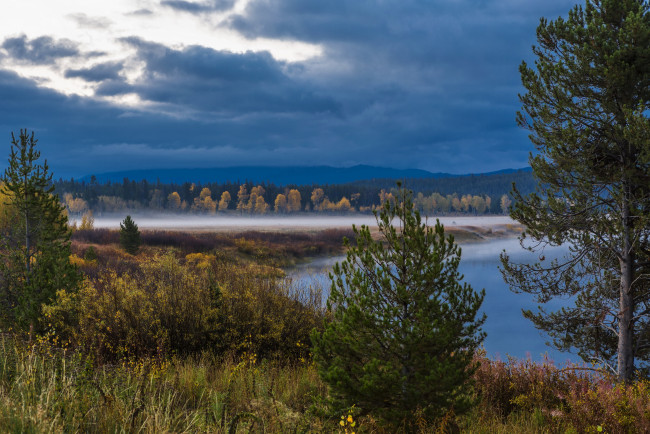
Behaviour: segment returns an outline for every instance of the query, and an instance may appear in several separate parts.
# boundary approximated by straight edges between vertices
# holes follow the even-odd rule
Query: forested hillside
[[[255,183],[248,181],[240,184],[231,182],[181,183],[150,182],[146,180],[137,181],[125,178],[120,182],[99,182],[94,176],[87,180],[60,180],[55,183],[56,190],[72,215],[80,215],[89,210],[98,213],[119,212],[125,210],[141,210],[203,213],[236,212],[251,214],[311,212],[370,212],[384,201],[392,199],[397,180],[390,178],[373,179],[339,184],[328,184],[278,185],[271,183]],[[508,196],[514,181],[521,192],[531,192],[534,188],[535,182],[530,171],[523,169],[514,172],[459,176],[443,178],[402,178],[401,182],[414,193],[416,207],[425,214],[469,213],[474,214],[500,214],[506,211],[510,203]]]
[[[131,170],[95,174],[96,179],[100,182],[120,182],[125,178],[137,180],[146,180],[151,183],[159,182],[181,184],[185,182],[206,183],[246,182],[285,185],[300,185],[346,183],[365,179],[382,178],[396,179],[405,178],[437,178],[453,176],[447,173],[433,173],[425,170],[415,169],[396,169],[364,165],[358,165],[351,167],[309,166],[243,166],[212,168],[169,169]],[[86,181],[90,181],[90,175],[81,179]]]
[[[509,193],[514,182],[519,190],[527,194],[535,190],[535,182],[530,167],[509,172],[482,174],[473,174],[453,177],[427,178],[409,178],[402,180],[405,186],[415,192],[420,192],[427,195],[438,192],[443,195],[455,194],[488,195],[494,197]],[[395,187],[395,179],[382,178],[382,179],[363,180],[350,183],[351,186],[357,187],[381,189],[389,189]]]

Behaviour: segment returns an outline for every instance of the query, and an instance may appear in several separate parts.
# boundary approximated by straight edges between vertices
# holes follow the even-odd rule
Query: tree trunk
[[[633,331],[634,297],[633,298],[632,286],[634,278],[634,255],[631,244],[630,225],[630,211],[627,201],[623,206],[623,220],[624,232],[623,239],[623,251],[621,252],[620,267],[621,271],[619,312],[618,329],[618,343],[617,354],[618,358],[617,375],[619,380],[627,382],[632,379],[634,368]]]
[[[30,253],[31,249],[30,236],[30,223],[29,219],[30,215],[28,207],[27,185],[28,181],[26,173],[23,180],[23,184],[25,187],[23,201],[24,199],[24,206],[23,213],[24,211],[25,229],[25,235],[26,269],[26,274],[25,279],[28,284],[31,272],[31,260]]]
[[[618,364],[617,373],[619,380],[628,382],[632,377],[634,367],[633,336],[632,317],[634,309],[633,302],[633,298],[631,294],[631,284],[632,280],[631,265],[621,261],[622,277],[621,276],[620,295],[619,330],[618,343]]]

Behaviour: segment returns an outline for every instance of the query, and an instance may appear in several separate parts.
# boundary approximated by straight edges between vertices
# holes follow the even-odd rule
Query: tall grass
[[[314,403],[326,396],[326,389],[312,365],[307,364],[258,363],[251,359],[216,358],[208,353],[195,357],[165,361],[146,360],[96,368],[79,353],[66,354],[63,350],[54,350],[46,343],[29,346],[11,336],[3,335],[0,339],[0,431],[5,432],[210,432],[219,433],[224,432],[287,432],[323,430],[329,421],[314,415]]]
[[[474,412],[474,424],[492,426],[495,432],[499,432],[501,426],[506,426],[514,420],[527,422],[521,427],[532,432],[574,432],[640,433],[650,432],[650,381],[642,379],[630,384],[620,383],[608,373],[590,366],[569,365],[557,368],[552,362],[535,363],[529,360],[510,359],[506,361],[490,360],[479,354],[477,358],[480,366],[475,376],[478,404]]]
[[[346,432],[395,432],[369,415],[362,415],[350,408],[349,417],[354,416],[355,427],[327,408],[328,390],[311,362],[259,361],[251,354],[219,357],[209,352],[189,357],[161,359],[126,359],[117,364],[96,366],[94,361],[81,353],[55,348],[46,339],[30,345],[11,335],[0,335],[0,432],[196,432],[219,433],[257,432]],[[477,356],[481,366],[475,378],[477,405],[468,415],[456,419],[452,413],[442,421],[418,421],[420,432],[521,433],[557,432],[568,433],[596,432],[619,433],[650,432],[650,387],[646,380],[627,385],[613,383],[603,376],[587,374],[583,371],[517,360],[495,361]]]

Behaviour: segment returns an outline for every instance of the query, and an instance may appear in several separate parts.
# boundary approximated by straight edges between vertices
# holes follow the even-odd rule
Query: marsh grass
[[[236,259],[276,266],[288,266],[309,257],[342,253],[342,241],[345,236],[353,241],[354,233],[349,229],[326,229],[309,233],[295,233],[248,231],[237,233],[190,232],[155,230],[142,230],[141,235],[144,257],[149,252],[164,249],[176,249],[183,255],[218,251]],[[113,267],[119,263],[119,258],[124,256],[116,247],[119,243],[119,231],[101,228],[77,230],[72,234],[73,252],[82,258],[88,246],[92,245],[101,251],[99,263]]]
[[[0,432],[204,432],[287,432],[323,430],[328,422],[311,414],[314,402],[328,393],[312,365],[271,362],[258,363],[255,359],[227,357],[219,359],[207,353],[199,356],[162,362],[150,360],[94,368],[91,361],[77,353],[67,354],[44,343],[29,346],[13,336],[3,335],[0,339]]]
[[[327,407],[328,388],[320,379],[312,362],[260,361],[252,354],[217,356],[209,352],[185,358],[124,360],[117,364],[99,366],[81,353],[54,347],[47,338],[29,344],[15,336],[4,334],[0,337],[0,432],[140,432],[144,433],[179,432],[233,433],[254,432],[282,433],[301,432],[346,432],[368,433],[401,432],[351,408],[339,415]],[[618,433],[648,432],[650,401],[647,380],[627,385],[616,385],[601,377],[571,373],[567,370],[515,360],[504,362],[481,359],[481,372],[475,379],[478,404],[470,413],[458,419],[451,415],[440,422],[418,421],[419,432],[513,433],[598,432]]]

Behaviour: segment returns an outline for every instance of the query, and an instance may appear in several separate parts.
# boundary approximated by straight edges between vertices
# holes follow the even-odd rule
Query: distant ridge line
[[[358,165],[346,168],[326,166],[243,166],[219,168],[160,169],[131,170],[100,173],[95,175],[97,182],[104,183],[109,182],[122,182],[124,178],[134,181],[142,181],[181,184],[188,182],[201,184],[212,183],[241,183],[246,181],[256,183],[271,183],[279,186],[290,185],[310,185],[314,184],[325,185],[347,184],[360,181],[414,179],[437,179],[473,176],[484,176],[522,172],[530,172],[531,168],[513,169],[505,169],[486,173],[464,174],[435,173],[420,169],[397,169],[365,165]],[[89,182],[92,175],[86,175],[79,180]]]

